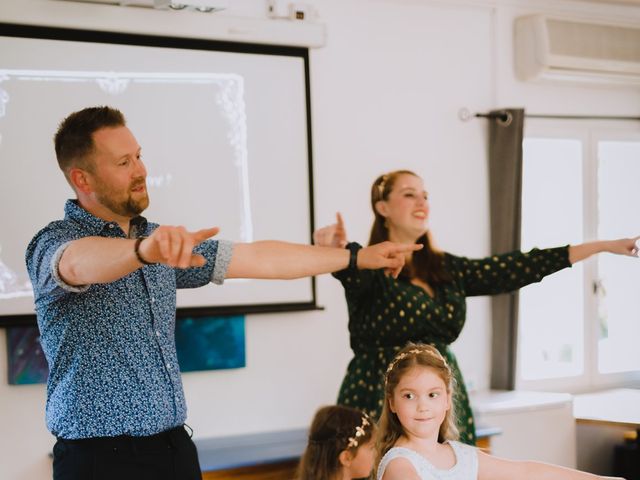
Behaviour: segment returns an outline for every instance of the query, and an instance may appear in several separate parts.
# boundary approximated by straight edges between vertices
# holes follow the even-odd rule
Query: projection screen
[[[219,237],[242,243],[271,238],[308,244],[313,227],[311,148],[307,49],[269,46],[8,25],[0,25],[0,226],[0,325],[33,322],[33,296],[24,261],[25,248],[35,233],[49,222],[63,217],[64,200],[75,197],[57,165],[52,139],[59,122],[69,113],[88,106],[109,105],[122,110],[142,149],[151,204],[142,215],[159,224],[183,225],[189,229],[220,226]],[[313,278],[285,281],[263,280],[227,280],[224,285],[178,291],[178,311],[189,315],[309,309],[315,308],[315,286]]]

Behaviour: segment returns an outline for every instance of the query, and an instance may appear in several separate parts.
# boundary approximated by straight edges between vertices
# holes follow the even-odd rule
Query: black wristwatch
[[[363,247],[356,242],[350,242],[345,247],[350,251],[350,255],[348,267],[347,267],[349,271],[354,271],[358,270],[357,261],[357,257],[358,251]]]
[[[136,240],[134,244],[134,252],[138,261],[144,265],[154,265],[154,262],[149,262],[144,259],[141,255],[139,251],[140,245],[143,240],[147,238],[146,236],[141,236],[136,239]]]

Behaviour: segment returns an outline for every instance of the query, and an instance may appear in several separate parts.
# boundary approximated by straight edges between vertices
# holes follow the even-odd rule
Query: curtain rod
[[[587,115],[559,115],[537,114],[525,114],[525,118],[551,119],[572,120],[617,120],[640,121],[640,117],[626,116],[609,116]],[[509,115],[505,112],[496,112],[494,113],[476,113],[474,116],[478,118],[486,118],[493,119],[495,118],[505,122],[509,120]]]

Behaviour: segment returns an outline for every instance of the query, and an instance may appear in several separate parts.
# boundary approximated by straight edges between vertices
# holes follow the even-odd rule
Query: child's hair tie
[[[383,174],[380,182],[377,186],[380,200],[384,200],[384,192],[388,179],[388,174]]]

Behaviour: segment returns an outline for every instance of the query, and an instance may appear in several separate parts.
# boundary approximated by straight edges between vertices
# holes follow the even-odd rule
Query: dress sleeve
[[[465,291],[466,296],[490,295],[511,292],[532,283],[540,282],[544,277],[570,266],[568,250],[568,246],[547,249],[533,249],[528,252],[516,251],[500,255],[496,255],[482,259],[471,259],[447,254],[447,259],[455,281],[461,283]]]
[[[365,292],[371,287],[377,271],[371,270],[353,270],[345,269],[331,274],[340,281],[345,289],[345,293],[348,298],[358,297]]]

